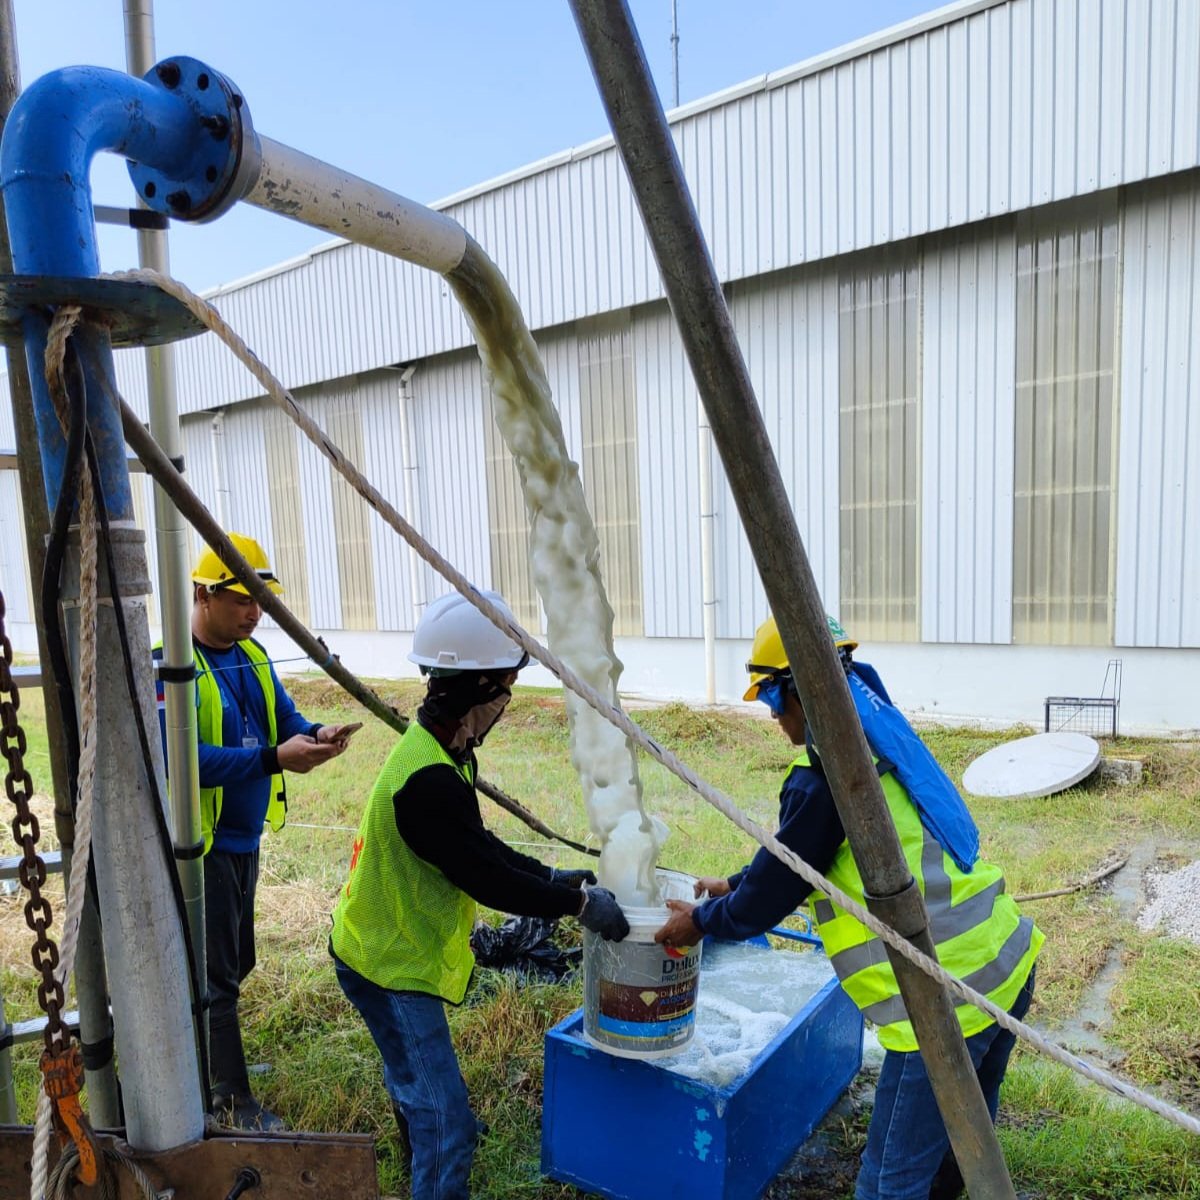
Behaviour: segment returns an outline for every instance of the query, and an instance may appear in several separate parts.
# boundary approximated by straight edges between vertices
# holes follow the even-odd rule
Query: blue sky
[[[430,202],[609,131],[566,0],[225,0],[157,0],[156,11],[157,57],[188,53],[229,76],[245,94],[258,131],[418,200]],[[796,62],[938,7],[928,0],[679,0],[680,99],[684,103]],[[197,290],[255,272],[328,240],[328,235],[244,206],[207,226],[171,226],[172,273]],[[85,63],[124,69],[122,0],[14,0],[23,83],[61,66]],[[670,0],[631,0],[631,7],[660,91],[669,106],[672,92]],[[122,163],[106,155],[93,171],[95,202],[128,205],[133,193]],[[137,265],[132,234],[103,228],[101,250],[105,270]]]

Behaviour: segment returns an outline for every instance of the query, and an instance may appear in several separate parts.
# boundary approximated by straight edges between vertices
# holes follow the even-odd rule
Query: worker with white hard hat
[[[352,846],[348,876],[335,907],[330,947],[341,987],[364,1020],[384,1060],[384,1079],[398,1124],[411,1152],[411,1194],[415,1200],[460,1200],[468,1195],[470,1169],[480,1128],[472,1112],[451,1039],[444,1006],[464,1000],[475,964],[470,942],[478,903],[506,913],[549,918],[573,916],[608,940],[621,940],[629,927],[612,893],[597,887],[591,870],[553,869],[507,845],[484,827],[475,790],[477,771],[475,752],[507,708],[518,673],[529,659],[507,630],[500,629],[457,592],[430,603],[415,630],[410,658],[427,678],[427,692],[414,720],[390,754],[372,790]],[[513,628],[516,620],[497,593],[483,592]]]

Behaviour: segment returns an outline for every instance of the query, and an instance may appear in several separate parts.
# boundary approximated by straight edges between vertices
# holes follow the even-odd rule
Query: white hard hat
[[[455,592],[440,597],[428,605],[415,630],[409,660],[421,666],[446,671],[480,671],[518,668],[528,657],[509,635],[498,628],[461,594]],[[516,625],[516,619],[501,596],[495,592],[483,590],[482,594]]]

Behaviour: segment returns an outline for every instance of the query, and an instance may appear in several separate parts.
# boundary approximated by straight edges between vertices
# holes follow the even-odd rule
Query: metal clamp
[[[41,1057],[40,1064],[45,1090],[52,1102],[54,1120],[64,1144],[68,1141],[74,1145],[78,1157],[77,1178],[79,1183],[85,1186],[92,1186],[98,1180],[101,1151],[87,1118],[80,1105],[79,1094],[84,1082],[84,1060],[78,1045],[74,1044],[55,1054],[45,1051]]]

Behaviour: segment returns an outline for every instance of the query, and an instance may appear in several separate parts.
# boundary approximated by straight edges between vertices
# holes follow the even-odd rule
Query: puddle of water
[[[1064,1023],[1058,1033],[1058,1040],[1070,1048],[1107,1061],[1111,1056],[1103,1035],[1111,1020],[1110,996],[1121,974],[1123,943],[1117,942],[1110,948],[1106,961],[1082,995],[1076,1015]],[[1147,901],[1143,882],[1146,871],[1156,859],[1159,845],[1155,839],[1146,839],[1133,847],[1126,863],[1108,882],[1108,893],[1115,902],[1118,917],[1132,921]]]

